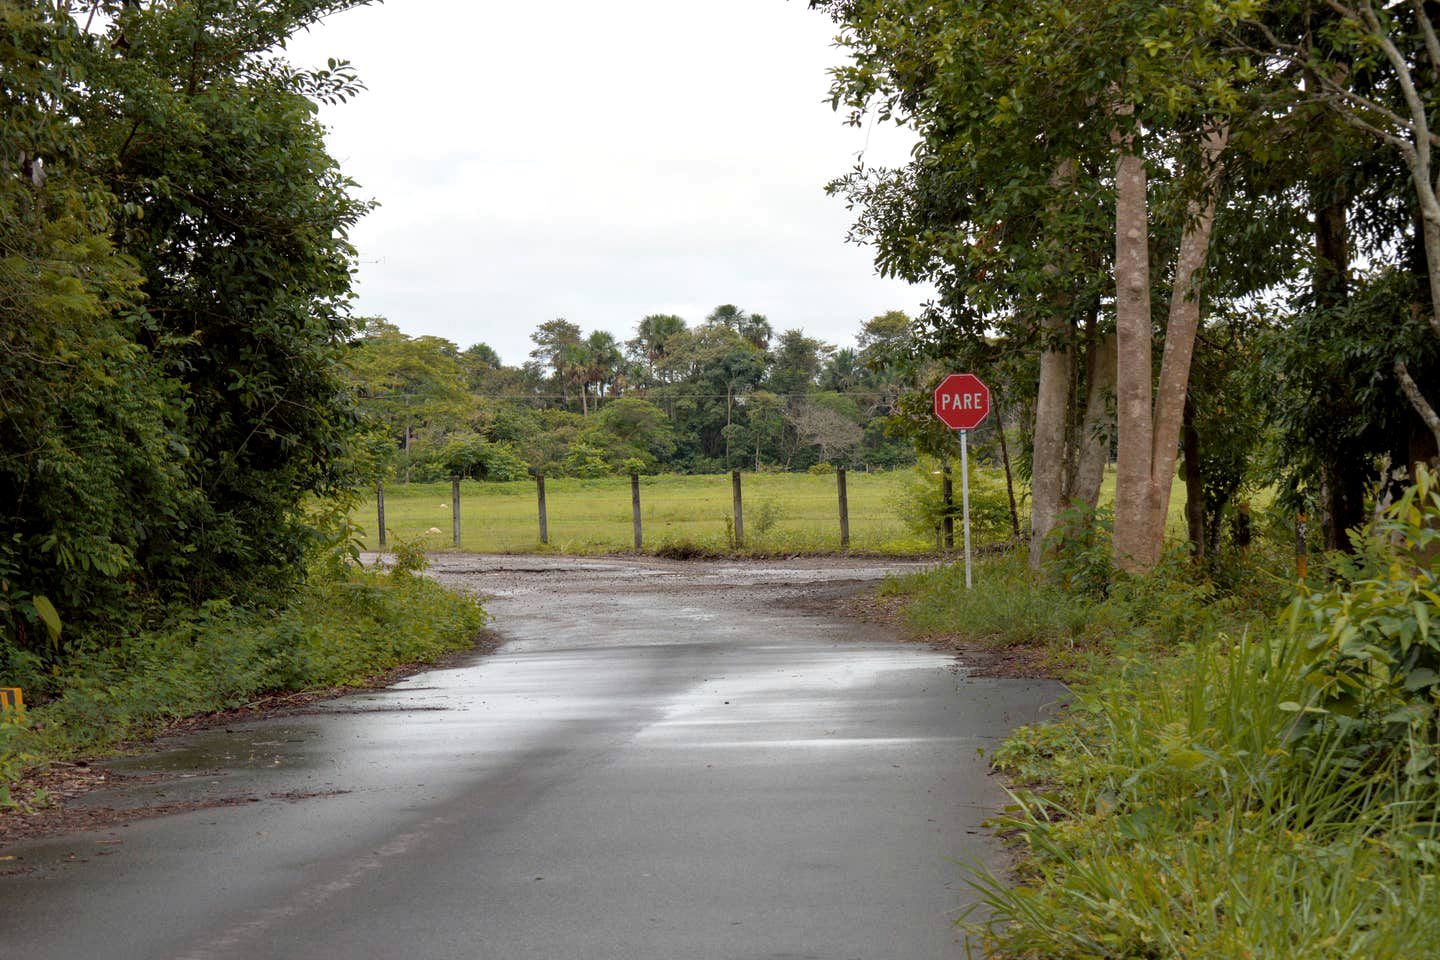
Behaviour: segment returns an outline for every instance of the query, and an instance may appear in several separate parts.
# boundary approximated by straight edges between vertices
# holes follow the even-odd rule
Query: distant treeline
[[[536,469],[550,474],[588,477],[631,471],[704,473],[736,469],[804,470],[827,464],[883,469],[914,462],[916,445],[893,416],[902,393],[915,390],[910,318],[895,310],[865,321],[856,335],[857,348],[837,348],[792,328],[777,334],[764,316],[724,303],[698,323],[663,313],[642,318],[627,342],[601,330],[588,333],[564,318],[541,323],[531,335],[534,347],[523,366],[506,366],[492,348],[482,343],[464,349],[438,336],[409,337],[385,319],[368,320],[349,360],[357,395],[373,429],[368,447],[374,476],[423,481],[455,476],[508,481]]]

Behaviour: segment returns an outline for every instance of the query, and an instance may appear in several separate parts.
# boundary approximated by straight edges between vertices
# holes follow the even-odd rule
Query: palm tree
[[[828,360],[821,372],[819,382],[821,389],[841,393],[851,391],[862,385],[865,377],[865,371],[856,350],[844,348],[835,352]]]
[[[562,382],[579,386],[581,393],[582,414],[588,413],[587,386],[589,371],[587,345],[580,342],[563,344],[557,350],[554,356],[553,364]]]
[[[744,310],[733,304],[720,304],[706,317],[706,324],[714,326],[724,326],[738,333],[742,323],[749,317]]]
[[[686,322],[680,317],[675,315],[656,314],[647,316],[641,320],[636,329],[636,338],[631,342],[632,354],[643,357],[647,365],[647,371],[651,380],[655,379],[656,366],[668,356],[676,338],[686,330]]]
[[[766,317],[760,314],[752,314],[742,320],[737,332],[745,339],[762,352],[768,351],[773,334],[773,330]]]
[[[604,394],[605,386],[614,381],[623,359],[619,346],[614,335],[606,331],[597,330],[592,333],[583,345],[586,383],[595,383],[597,407]],[[582,402],[585,388],[582,384]]]

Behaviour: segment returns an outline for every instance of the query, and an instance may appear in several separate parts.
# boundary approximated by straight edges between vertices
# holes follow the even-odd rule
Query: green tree
[[[345,99],[359,87],[345,63],[299,71],[273,52],[289,35],[354,2],[299,0],[278,7],[252,0],[219,8],[187,2],[99,3],[89,23],[72,17],[68,4],[0,4],[0,462],[0,577],[8,588],[0,612],[7,638],[34,651],[34,596],[53,596],[69,635],[83,636],[88,623],[133,618],[150,603],[285,588],[304,573],[304,553],[315,540],[304,513],[310,499],[345,488],[357,419],[340,372],[348,338],[351,253],[345,234],[366,208],[326,152],[314,101]]]
[[[40,596],[57,606],[65,622],[114,616],[128,606],[128,585],[149,578],[145,556],[179,534],[173,518],[192,505],[182,469],[184,422],[183,399],[158,356],[140,346],[146,325],[139,267],[110,241],[116,204],[91,168],[95,145],[75,120],[80,94],[66,77],[93,54],[76,25],[37,6],[0,7],[0,62],[6,70],[0,83],[0,505],[0,638],[0,671],[16,647],[58,655],[35,607]]]
[[[859,170],[833,186],[858,208],[857,237],[875,243],[881,271],[937,282],[943,296],[928,321],[933,355],[1038,356],[1032,439],[1032,564],[1065,503],[1093,506],[1108,449],[1109,394],[1114,386],[1122,434],[1115,545],[1120,563],[1147,570],[1158,558],[1196,335],[1202,325],[1210,239],[1229,193],[1220,175],[1238,125],[1245,148],[1261,144],[1250,131],[1266,129],[1265,103],[1275,80],[1238,51],[1229,35],[1255,5],[1201,0],[1179,4],[1041,2],[1022,4],[857,0],[816,1],[841,23],[852,61],[838,69],[832,95],[857,123],[870,116],[903,119],[922,134],[913,162],[898,171]],[[1269,267],[1280,261],[1253,229],[1242,233],[1244,249]],[[1265,289],[1259,271],[1251,271],[1249,290],[1225,290],[1236,298]],[[1156,385],[1152,330],[1165,330]],[[1151,304],[1163,298],[1170,307],[1158,316]]]
[[[842,393],[859,389],[868,385],[867,372],[857,351],[850,348],[840,348],[827,358],[823,365],[818,378],[818,385],[823,390]]]
[[[781,334],[775,348],[767,378],[767,388],[777,394],[797,398],[813,390],[827,358],[834,352],[834,347],[807,336],[799,329],[788,329]]]
[[[622,377],[623,356],[614,334],[598,330],[591,333],[584,344],[585,383],[582,383],[582,408],[584,404],[584,396],[589,384],[595,384],[595,400],[598,408],[605,395],[607,387],[613,388]]]
[[[383,426],[400,458],[400,470],[408,481],[413,460],[441,442],[448,433],[464,431],[475,408],[467,392],[467,370],[460,354],[452,342],[433,336],[408,337],[393,324],[381,318],[366,319],[362,337],[356,343],[347,363],[361,410]]]
[[[656,382],[657,370],[669,354],[675,339],[687,329],[685,321],[679,315],[655,314],[644,317],[637,326],[635,338],[627,342],[627,348],[633,358],[646,365],[647,386]]]
[[[692,439],[690,454],[692,464],[717,469],[729,469],[736,452],[734,427],[741,414],[736,398],[753,390],[764,376],[766,361],[765,353],[729,325],[722,323],[706,323],[676,338],[671,352],[661,368],[668,384],[654,391],[654,396],[670,410],[677,423],[678,432]]]
[[[1440,339],[1440,174],[1432,155],[1440,140],[1434,128],[1435,103],[1440,94],[1440,45],[1435,13],[1423,2],[1377,4],[1369,0],[1351,4],[1297,0],[1252,10],[1235,34],[1248,37],[1250,53],[1284,65],[1294,99],[1324,103],[1345,123],[1400,160],[1409,176],[1405,202],[1417,222],[1411,240],[1418,262],[1414,271],[1424,281],[1423,311],[1433,336]],[[1423,459],[1440,459],[1440,415],[1410,366],[1422,360],[1415,352],[1398,352],[1392,362],[1395,381],[1430,436]]]
[[[315,100],[343,100],[359,90],[353,72],[341,62],[313,72],[297,69],[272,53],[285,38],[336,11],[358,5],[350,0],[297,0],[281,7],[250,0],[222,9],[190,3],[123,4],[103,37],[91,37],[78,122],[95,137],[97,168],[118,202],[117,243],[139,263],[150,321],[148,345],[160,352],[185,397],[185,467],[193,489],[203,492],[179,518],[189,550],[169,556],[156,572],[200,596],[233,589],[234,579],[261,576],[280,582],[295,575],[307,543],[302,507],[308,495],[340,490],[350,479],[337,469],[356,422],[338,373],[352,324],[347,313],[353,252],[345,237],[369,205],[352,197],[352,185],[328,154],[315,112]]]
[[[673,454],[676,447],[672,426],[664,411],[654,404],[635,397],[622,397],[609,402],[593,417],[594,429],[586,431],[582,438],[593,447],[600,449],[612,472],[622,472],[627,466],[639,462],[648,470],[653,470]]]
[[[578,382],[577,372],[583,365],[583,354],[580,349],[582,334],[578,326],[561,317],[543,323],[532,333],[531,339],[535,346],[530,355],[531,360],[542,373],[546,368],[552,371],[563,392],[565,405],[569,407],[569,387]]]

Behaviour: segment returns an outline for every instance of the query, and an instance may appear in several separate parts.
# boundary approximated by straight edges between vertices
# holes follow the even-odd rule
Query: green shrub
[[[578,441],[569,448],[562,465],[565,475],[582,478],[597,478],[609,476],[616,472],[606,458],[603,450],[584,441]]]
[[[932,537],[948,513],[953,520],[958,542],[963,517],[962,486],[958,465],[952,465],[952,502],[947,512],[943,496],[944,472],[938,460],[926,457],[918,462],[905,497],[897,506],[908,528],[919,536]],[[1014,532],[1004,477],[996,471],[972,464],[970,479],[970,510],[973,542],[977,544],[1005,542],[1013,539]]]
[[[764,537],[769,534],[782,516],[782,508],[773,500],[767,499],[759,502],[747,518],[758,536]]]
[[[1312,733],[1336,733],[1346,746],[1345,761],[1363,768],[1386,763],[1396,751],[1402,753],[1405,778],[1416,786],[1440,784],[1440,477],[1422,466],[1414,483],[1370,528],[1359,560],[1342,562],[1343,579],[1326,590],[1297,598],[1291,609],[1292,629],[1304,638],[1311,660],[1307,674],[1310,695],[1293,703]]]
[[[422,573],[429,567],[429,561],[425,551],[425,541],[423,537],[415,538],[397,538],[392,546],[391,575],[393,579],[404,580],[413,575]]]
[[[1000,956],[1049,958],[1176,957],[1228,960],[1234,957],[1408,958],[1428,955],[1440,933],[1440,917],[1428,906],[1439,893],[1434,797],[1393,802],[1386,777],[1355,778],[1336,762],[1334,741],[1297,749],[1297,714],[1287,706],[1305,689],[1305,646],[1277,632],[1232,643],[1220,636],[1189,645],[1176,657],[1156,658],[1148,648],[1122,654],[1077,689],[1069,716],[1063,722],[1021,730],[996,754],[995,763],[1024,782],[998,828],[1015,832],[1031,853],[1017,885],[982,870],[974,880],[991,917],[970,929]]]
[[[1072,507],[1061,512],[1046,541],[1047,573],[1068,592],[1098,598],[1107,595],[1116,571],[1113,561],[1112,539],[1113,533],[1113,509],[1089,510],[1082,507]]]
[[[476,435],[449,436],[442,444],[418,452],[408,463],[410,479],[415,482],[437,482],[457,477],[495,482],[507,482],[524,479],[527,474],[527,464],[509,443],[488,441]]]
[[[12,804],[9,785],[20,776],[26,766],[32,759],[23,749],[22,742],[26,727],[26,717],[21,712],[0,712],[0,810]]]
[[[1172,553],[1151,577],[1121,577],[1102,594],[1066,588],[1073,579],[1034,574],[1020,549],[981,558],[974,567],[975,589],[965,590],[963,566],[959,563],[887,581],[881,592],[914,597],[906,609],[910,624],[923,633],[952,635],[964,640],[1000,646],[1031,646],[1060,651],[1104,649],[1123,636],[1131,646],[1148,645],[1171,650],[1200,635],[1210,624],[1242,625],[1250,611],[1216,600],[1212,588],[1187,581],[1184,554]]]

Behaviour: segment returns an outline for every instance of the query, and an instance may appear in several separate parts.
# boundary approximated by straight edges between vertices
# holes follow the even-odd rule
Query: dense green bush
[[[1338,568],[1344,577],[1328,589],[1298,598],[1292,607],[1293,628],[1303,637],[1310,660],[1306,674],[1309,694],[1292,702],[1310,736],[1336,735],[1345,762],[1364,770],[1388,763],[1397,751],[1402,755],[1405,779],[1416,786],[1440,784],[1440,476],[1421,466],[1415,483],[1373,524],[1359,558],[1342,560]]]
[[[970,474],[970,506],[973,542],[990,543],[1014,540],[1014,529],[1004,475],[997,470],[972,463]],[[921,456],[914,469],[914,480],[905,500],[897,505],[908,527],[919,536],[933,537],[947,513],[943,497],[944,470],[939,460]],[[962,521],[962,486],[958,464],[952,464],[952,501],[947,514],[953,519],[958,545]],[[1021,516],[1022,530],[1027,518]]]
[[[474,434],[448,436],[443,443],[422,452],[408,461],[411,481],[421,483],[441,481],[457,477],[495,482],[506,482],[525,479],[528,467],[514,447],[507,443],[488,441]]]
[[[4,588],[52,601],[67,629],[58,644],[33,599],[0,606],[0,651],[64,661],[71,640],[134,629],[154,603],[194,603],[235,593],[286,589],[302,577],[312,532],[304,521],[304,503],[351,481],[343,465],[357,419],[338,365],[348,336],[352,253],[345,235],[367,208],[326,152],[315,101],[346,99],[358,86],[346,65],[299,71],[271,51],[287,37],[353,2],[349,0],[300,0],[282,5],[125,4],[116,17],[78,18],[63,4],[5,3],[0,14],[0,373],[0,543],[5,544]]]

